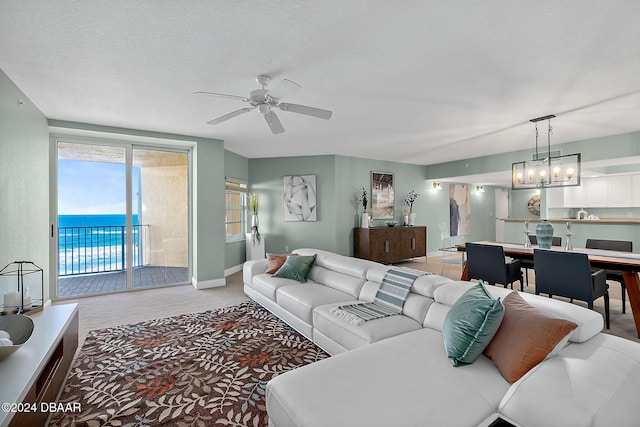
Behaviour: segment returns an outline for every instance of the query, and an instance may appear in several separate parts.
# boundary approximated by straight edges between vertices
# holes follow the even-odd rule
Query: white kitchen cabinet
[[[585,206],[586,198],[586,179],[581,179],[581,186],[572,186],[564,188],[564,203],[565,207],[576,208],[581,208]]]
[[[585,207],[608,207],[608,190],[609,192],[608,183],[608,177],[602,177],[600,178],[593,178],[585,179],[585,198],[586,196]]]
[[[633,205],[632,194],[632,175],[616,175],[607,177],[607,207],[629,207]]]
[[[632,175],[632,206],[635,207],[640,207],[640,174],[636,174]]]
[[[640,207],[640,174],[632,175],[618,175],[593,178],[581,178],[581,186],[574,186],[561,188],[547,189],[548,207],[555,208],[582,208],[613,207]],[[563,193],[561,195],[556,192],[559,190]]]
[[[547,208],[565,208],[564,192],[564,188],[557,187],[555,188],[547,188],[546,191]]]

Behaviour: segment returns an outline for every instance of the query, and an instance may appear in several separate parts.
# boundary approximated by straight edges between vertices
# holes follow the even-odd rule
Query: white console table
[[[67,375],[78,344],[78,311],[77,304],[67,304],[47,307],[42,311],[31,315],[34,325],[34,330],[28,341],[6,359],[0,362],[0,403],[26,403],[35,404],[39,411],[41,402],[55,402]],[[44,426],[49,418],[49,412],[24,412],[16,413],[0,411],[0,426]]]

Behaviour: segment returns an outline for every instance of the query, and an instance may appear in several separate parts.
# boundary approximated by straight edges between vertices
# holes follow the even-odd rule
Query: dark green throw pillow
[[[442,332],[447,357],[451,360],[455,367],[473,363],[480,355],[498,330],[504,315],[504,307],[499,298],[494,300],[481,282],[468,289],[455,303],[445,317]]]
[[[299,256],[287,256],[285,263],[282,266],[272,277],[287,278],[295,280],[303,283],[307,281],[307,277],[313,265],[317,255],[307,256]]]

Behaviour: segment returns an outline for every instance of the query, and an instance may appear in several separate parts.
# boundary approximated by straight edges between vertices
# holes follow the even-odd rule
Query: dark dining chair
[[[525,283],[528,287],[528,273],[529,269],[533,269],[534,265],[533,260],[521,260],[521,264],[525,271]],[[556,236],[552,236],[552,246],[562,246],[562,237]],[[538,243],[536,235],[530,235],[529,238],[531,245],[537,245]]]
[[[552,239],[552,246],[562,246],[562,237],[557,236],[553,236]],[[538,243],[537,239],[537,235],[530,235],[529,238],[532,245],[537,245]]]
[[[544,293],[551,297],[555,295],[587,302],[588,308],[593,310],[593,302],[600,297],[604,297],[606,329],[610,327],[608,286],[606,282],[606,273],[603,269],[592,273],[588,257],[586,253],[564,252],[540,249],[534,249],[534,261],[536,294]]]
[[[483,280],[491,284],[501,284],[506,288],[509,284],[513,289],[513,282],[520,281],[520,290],[523,291],[523,278],[520,260],[505,261],[504,248],[499,245],[489,245],[474,243],[466,243],[465,247],[467,259],[467,280],[474,279]]]
[[[632,242],[630,241],[607,240],[601,239],[586,239],[585,248],[608,250],[624,252],[632,252]],[[606,273],[607,280],[615,281],[620,283],[621,287],[622,309],[622,314],[626,313],[626,289],[621,271],[613,270],[605,270],[607,274]]]

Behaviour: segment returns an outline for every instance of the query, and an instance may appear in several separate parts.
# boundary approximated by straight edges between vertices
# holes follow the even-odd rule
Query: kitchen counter
[[[593,220],[583,219],[579,220],[574,218],[549,218],[548,221],[552,223],[564,223],[568,222],[575,223],[602,224],[640,224],[640,218],[602,218],[597,220]],[[523,222],[527,221],[533,223],[542,221],[540,218],[500,218],[498,219],[507,222]]]

